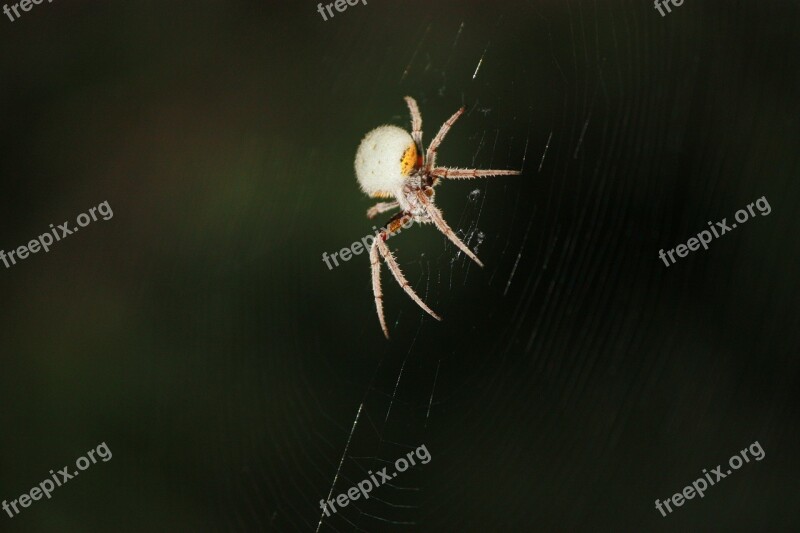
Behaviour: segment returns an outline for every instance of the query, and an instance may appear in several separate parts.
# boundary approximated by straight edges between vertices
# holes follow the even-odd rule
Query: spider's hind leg
[[[421,127],[422,129],[422,119],[416,100],[410,96],[406,96],[404,99],[406,102],[411,116],[412,130],[411,134],[420,155],[423,153],[422,134]]]

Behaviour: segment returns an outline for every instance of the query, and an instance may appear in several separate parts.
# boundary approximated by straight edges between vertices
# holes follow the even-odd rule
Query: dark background
[[[0,531],[314,531],[337,472],[334,496],[423,443],[433,457],[322,524],[321,531],[788,531],[799,527],[798,312],[798,3],[688,0],[662,18],[649,1],[407,2],[371,0],[323,22],[313,2],[57,2],[40,4],[15,22],[0,17],[0,248],[9,251],[106,200],[115,214],[0,273],[0,499],[11,500],[104,441],[113,454],[12,519],[0,513]],[[408,299],[383,268],[385,303],[392,340],[383,339],[374,309],[367,256],[360,255],[330,272],[320,259],[369,233],[374,223],[363,216],[373,201],[360,194],[351,165],[363,134],[385,122],[408,127],[405,94],[420,101],[426,142],[462,103],[469,108],[440,149],[441,164],[523,169],[523,175],[441,185],[436,198],[446,217],[487,265],[478,270],[428,225],[389,241],[412,285],[445,320],[435,323]],[[657,256],[764,195],[772,208],[667,269]],[[766,453],[665,518],[653,507],[755,441]]]

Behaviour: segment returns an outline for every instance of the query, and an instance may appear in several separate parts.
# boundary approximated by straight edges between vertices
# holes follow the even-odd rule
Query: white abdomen
[[[406,179],[416,165],[417,153],[414,141],[408,132],[396,126],[384,125],[369,132],[360,143],[355,158],[355,169],[357,179],[362,190],[371,197],[389,197],[397,195],[400,191]]]

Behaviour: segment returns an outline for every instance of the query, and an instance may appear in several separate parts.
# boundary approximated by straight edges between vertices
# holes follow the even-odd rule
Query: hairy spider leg
[[[370,252],[370,257],[372,276],[372,284],[376,307],[380,324],[386,338],[390,338],[386,323],[383,308],[383,296],[380,281],[380,264],[378,252],[382,256],[392,274],[397,282],[414,302],[430,315],[437,320],[442,320],[440,316],[430,309],[419,297],[407,281],[395,259],[385,242],[392,234],[396,232],[406,223],[413,218],[411,214],[406,212],[400,212],[393,217],[379,233],[373,242]]]
[[[428,148],[425,160],[427,169],[435,166],[436,154],[438,148],[453,125],[456,121],[465,111],[465,107],[463,106],[456,112],[441,126],[439,131],[432,141]]]
[[[423,154],[422,127],[422,119],[416,100],[409,96],[407,96],[403,99],[406,101],[411,117],[412,130],[411,135],[417,147],[418,159],[421,159]]]
[[[453,231],[445,221],[441,212],[428,198],[424,191],[417,191],[416,195],[426,212],[428,216],[437,228],[441,232],[454,244],[477,264],[481,267],[485,266]]]
[[[430,174],[436,177],[446,179],[469,179],[485,177],[501,176],[520,175],[521,171],[509,170],[481,169],[453,168],[443,167],[436,167],[431,170]]]
[[[368,209],[367,213],[367,217],[371,219],[380,214],[393,209],[399,207],[399,202],[395,201],[391,202],[380,202]]]

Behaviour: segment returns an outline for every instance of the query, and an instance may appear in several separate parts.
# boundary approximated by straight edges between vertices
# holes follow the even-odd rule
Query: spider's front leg
[[[428,216],[433,223],[447,238],[476,263],[482,268],[484,265],[453,231],[445,221],[441,212],[431,201],[425,191],[420,190],[416,192],[417,198]]]
[[[396,233],[410,221],[414,218],[409,212],[400,212],[389,220],[385,227],[381,230],[371,245],[370,257],[372,276],[372,283],[377,313],[381,327],[388,340],[389,334],[385,319],[382,300],[383,296],[380,281],[380,262],[379,253],[383,258],[397,282],[414,302],[430,315],[437,320],[442,319],[424,303],[410,286],[391,252],[385,242],[391,235]]]
[[[439,131],[430,144],[426,153],[425,161],[426,163],[426,168],[433,168],[436,164],[436,157],[438,148],[453,125],[464,112],[466,108],[463,106],[455,113],[441,126]]]

